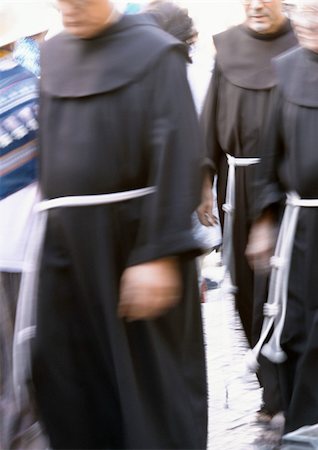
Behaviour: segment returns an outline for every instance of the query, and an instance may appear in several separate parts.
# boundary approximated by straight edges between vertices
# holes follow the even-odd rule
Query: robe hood
[[[141,76],[155,63],[162,53],[171,48],[176,48],[183,53],[187,61],[187,50],[185,45],[163,30],[147,14],[138,14],[136,15],[125,15],[117,22],[109,27],[96,37],[91,39],[81,39],[64,31],[48,41],[42,46],[41,55],[42,72],[41,81],[41,87],[43,91],[58,97],[83,97],[111,91],[117,89],[137,80]]]
[[[273,64],[276,70],[279,82],[279,85],[285,97],[290,102],[302,106],[316,108],[318,107],[318,54],[300,47],[298,47],[274,59]]]
[[[264,35],[254,32],[242,24],[234,27],[213,37],[214,42],[217,52],[217,62],[224,75],[232,84],[242,88],[257,90],[269,89],[275,86],[277,82],[274,69],[271,64],[271,60],[292,47],[297,46],[297,41],[289,21],[286,21],[280,30],[275,33]]]

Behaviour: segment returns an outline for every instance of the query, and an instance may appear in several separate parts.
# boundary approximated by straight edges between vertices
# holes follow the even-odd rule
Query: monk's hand
[[[200,221],[202,225],[207,226],[212,226],[216,224],[217,220],[213,214],[213,199],[212,184],[210,175],[207,172],[204,177],[201,196],[201,202],[197,210],[197,214]]]
[[[118,314],[120,318],[124,318],[129,321],[148,319],[153,319],[162,315],[177,304],[181,296],[182,286],[180,269],[177,258],[165,258],[145,263],[127,268],[122,275],[120,286],[120,296],[118,310]]]
[[[270,260],[274,252],[276,240],[276,225],[273,220],[271,214],[266,214],[254,223],[251,229],[246,250],[246,255],[252,269],[258,272],[267,273],[270,271]]]

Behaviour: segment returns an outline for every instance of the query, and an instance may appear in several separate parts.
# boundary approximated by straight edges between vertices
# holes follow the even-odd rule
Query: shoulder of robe
[[[288,21],[280,33],[271,37],[255,37],[241,24],[214,36],[213,38],[217,53],[217,59],[219,67],[222,73],[227,80],[234,85],[242,88],[254,90],[265,90],[270,89],[276,85],[277,81],[271,62],[273,58],[298,44],[296,38]]]
[[[318,108],[318,55],[311,52],[300,47],[287,52],[274,60],[273,63],[277,74],[279,87],[285,99],[290,102],[301,106],[313,108]]]
[[[112,91],[135,81],[146,73],[166,51],[173,48],[183,54],[186,62],[188,57],[186,46],[178,40],[164,31],[146,14],[124,16],[116,23],[103,32],[100,36],[92,39],[81,39],[64,32],[52,38],[43,45],[41,51],[41,90],[58,97],[83,97]]]

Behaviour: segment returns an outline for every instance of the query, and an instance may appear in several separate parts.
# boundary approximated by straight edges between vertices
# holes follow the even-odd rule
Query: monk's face
[[[88,39],[97,35],[106,27],[112,12],[112,6],[110,0],[58,0],[58,5],[62,15],[64,28],[70,33],[81,38]]]
[[[316,1],[305,1],[300,4],[294,8],[290,15],[292,22],[294,28],[299,42],[301,46],[317,53],[318,53],[318,0]]]
[[[273,33],[278,30],[281,26],[285,19],[282,9],[282,0],[243,0],[243,5],[245,9],[246,15],[246,24],[249,28],[258,33],[263,34]]]

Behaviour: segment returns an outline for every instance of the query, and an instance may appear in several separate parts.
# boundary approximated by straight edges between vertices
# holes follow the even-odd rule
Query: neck
[[[104,28],[106,28],[110,26],[114,23],[118,21],[121,16],[121,14],[117,9],[114,3],[112,3],[109,8],[109,13],[107,18],[104,24]]]
[[[114,24],[120,19],[121,15],[117,9],[116,8],[114,4],[110,4],[108,9],[108,13],[106,18],[103,24],[98,30],[94,30],[94,32],[82,37],[84,39],[90,39],[95,38],[101,35],[110,27]]]
[[[278,32],[286,23],[287,22],[287,18],[283,15],[282,15],[275,25],[269,30],[268,30],[267,34],[270,34]]]

